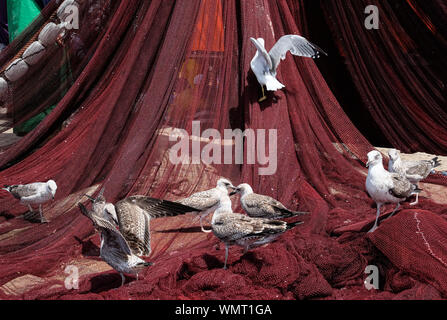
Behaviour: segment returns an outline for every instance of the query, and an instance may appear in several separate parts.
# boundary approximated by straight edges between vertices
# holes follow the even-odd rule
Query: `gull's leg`
[[[43,223],[47,222],[45,218],[43,216],[42,208],[42,204],[39,204],[39,210],[41,223]]]
[[[123,286],[125,282],[125,278],[123,274],[124,273],[120,273],[122,280],[121,286]]]
[[[377,204],[377,210],[375,223],[374,226],[367,232],[373,232],[377,229],[378,219],[380,215],[380,210],[381,204]]]
[[[399,208],[400,207],[400,203],[398,203],[396,207],[392,213],[387,219],[391,218]]]
[[[225,261],[223,269],[227,269],[226,265],[227,265],[228,254],[229,252],[229,247],[227,243],[225,243]]]
[[[416,205],[418,202],[418,197],[419,193],[416,193],[416,200],[414,202],[410,203],[411,206]]]
[[[28,204],[28,207],[30,211],[30,213],[33,213],[33,210],[30,204]]]
[[[262,92],[262,96],[258,101],[258,102],[262,102],[266,100],[267,98],[265,94],[264,87],[265,86],[261,85]]]
[[[200,218],[200,225],[202,232],[208,233],[212,232],[212,229],[208,230],[206,230],[203,226],[202,219],[206,217],[208,215],[202,215]]]

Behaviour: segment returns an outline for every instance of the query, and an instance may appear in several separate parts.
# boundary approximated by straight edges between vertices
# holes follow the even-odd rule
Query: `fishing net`
[[[16,142],[0,149],[0,184],[17,184],[54,179],[58,185],[55,201],[44,205],[44,214],[49,224],[34,224],[22,219],[27,209],[5,192],[0,193],[0,299],[361,299],[438,299],[446,297],[445,200],[446,177],[436,173],[425,181],[436,187],[430,199],[422,195],[416,208],[404,203],[403,210],[380,226],[374,234],[365,234],[375,219],[375,205],[365,192],[366,155],[377,141],[407,151],[423,151],[443,155],[447,153],[445,97],[442,93],[445,43],[445,5],[440,1],[380,1],[246,0],[137,1],[86,0],[68,1],[79,10],[79,28],[58,30],[32,64],[22,64],[25,51],[37,41],[45,28],[63,23],[56,11],[67,2],[52,0],[34,22],[0,54],[0,84],[2,108],[0,130],[4,132],[55,106],[36,128]],[[88,219],[81,215],[76,203],[105,186],[105,197],[112,202],[134,193],[175,200],[214,186],[221,175],[236,183],[249,182],[257,193],[271,195],[293,209],[311,212],[303,224],[287,232],[271,244],[243,253],[238,247],[230,248],[229,270],[223,270],[224,248],[212,234],[203,234],[189,215],[151,220],[153,265],[140,273],[138,281],[130,275],[122,288],[120,275],[99,258],[99,238]],[[326,50],[330,56],[315,60],[289,56],[279,66],[277,77],[287,88],[269,94],[266,101],[258,103],[262,91],[249,67],[255,51],[249,37],[263,37],[269,49],[282,34],[301,34]],[[228,164],[224,160],[225,146],[236,146],[235,140],[224,136],[225,129],[254,132],[257,139],[276,131],[276,140],[265,145],[266,154],[276,144],[277,165],[274,174],[260,175],[260,170],[269,167],[260,159],[248,161],[254,150],[245,137],[241,164],[234,148]],[[171,151],[181,137],[218,160],[211,163],[184,158],[184,163],[174,164]],[[364,29],[365,7],[372,4],[380,8],[380,29]],[[379,290],[368,290],[364,284],[366,266],[375,265],[379,271]],[[74,266],[80,276],[77,290],[66,285]],[[237,197],[233,199],[233,209],[241,212]],[[206,129],[216,129],[222,136],[215,136]]]

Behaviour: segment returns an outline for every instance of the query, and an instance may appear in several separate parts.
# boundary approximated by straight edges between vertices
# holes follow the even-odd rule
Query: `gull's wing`
[[[234,213],[228,213],[220,215],[213,224],[213,231],[221,240],[228,241],[236,241],[236,240],[248,237],[261,237],[273,234],[281,233],[287,230],[287,223],[283,221],[249,217],[245,215]]]
[[[412,195],[414,188],[410,181],[404,176],[400,174],[394,173],[391,176],[393,185],[392,186],[389,191],[395,197],[404,199]]]
[[[199,211],[204,211],[213,207],[217,205],[219,201],[219,199],[216,195],[212,190],[208,190],[195,193],[188,197],[178,201],[177,202],[184,205],[195,208],[199,209]]]
[[[150,218],[146,212],[135,203],[129,197],[116,203],[115,207],[119,225],[119,229],[131,248],[133,253],[138,256],[144,255],[145,256],[149,255],[151,251],[150,244],[150,227],[149,222]]]
[[[119,260],[127,260],[127,255],[131,255],[131,250],[127,242],[121,233],[108,221],[99,217],[94,216],[96,226],[104,237],[104,241],[108,247],[112,247],[116,250],[112,251],[120,256],[116,257],[121,259]]]
[[[127,255],[131,255],[131,251],[129,246],[127,242],[124,238],[122,234],[108,221],[100,217],[92,211],[87,210],[87,209],[82,203],[77,203],[83,215],[87,216],[92,222],[96,229],[98,229],[105,238],[104,240],[107,244],[107,246],[117,248],[116,252],[121,252],[123,256],[117,257],[125,261]]]
[[[136,195],[123,199],[116,204],[125,202],[137,206],[143,210],[152,218],[156,218],[170,216],[175,216],[183,214],[190,212],[201,211],[197,208],[179,203],[166,200],[153,198],[139,195]]]
[[[251,38],[250,39],[255,46],[259,53],[260,54],[263,56],[266,62],[268,69],[271,70],[273,65],[272,62],[271,57],[264,47],[257,39]]]
[[[327,55],[323,50],[303,37],[298,35],[285,35],[281,37],[271,49],[269,53],[272,63],[272,69],[276,70],[281,60],[284,60],[288,51],[290,51],[293,55],[313,58],[318,57],[320,53]]]
[[[277,200],[265,195],[262,195],[253,193],[248,195],[244,197],[244,202],[247,208],[250,212],[247,213],[253,213],[255,216],[257,212],[258,213],[265,217],[273,217],[282,213],[286,210],[287,211],[289,210],[281,203]]]
[[[32,184],[22,185],[16,185],[10,186],[10,192],[14,197],[18,199],[25,198],[36,195],[41,190],[42,184],[43,183],[30,183]]]
[[[116,203],[115,207],[119,224],[119,228],[131,248],[133,253],[138,256],[147,256],[151,253],[150,240],[150,219],[168,216],[175,216],[189,212],[200,211],[194,208],[177,203],[165,200],[147,197],[147,196],[136,195],[124,199]]]
[[[414,176],[416,177],[414,178],[419,178],[420,180],[428,176],[433,168],[432,162],[428,161],[419,161],[421,162],[411,163],[405,163],[405,172],[407,176],[407,177]]]

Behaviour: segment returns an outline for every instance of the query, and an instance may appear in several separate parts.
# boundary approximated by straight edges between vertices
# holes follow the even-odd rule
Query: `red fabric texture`
[[[287,86],[284,90],[269,94],[266,102],[258,103],[261,92],[249,65],[255,51],[249,37],[264,37],[268,49],[283,34],[301,34],[324,48],[318,37],[309,38],[310,0],[178,1],[80,1],[81,29],[67,38],[63,49],[55,47],[53,56],[32,68],[30,75],[14,86],[8,101],[4,102],[11,123],[21,123],[55,102],[57,107],[38,127],[0,154],[0,185],[24,183],[54,179],[58,185],[55,202],[44,205],[44,213],[50,224],[30,224],[20,216],[27,210],[5,192],[0,192],[0,299],[437,299],[446,298],[445,206],[420,196],[418,207],[403,210],[382,224],[372,236],[365,233],[375,220],[375,207],[365,191],[366,155],[373,147],[345,112],[333,92],[313,60],[289,56],[280,65],[277,78]],[[375,32],[363,32],[364,9],[370,1],[334,1],[319,2],[338,50],[320,59],[344,59],[353,84],[349,89],[359,95],[361,112],[367,111],[375,125],[392,145],[406,151],[422,151],[446,154],[445,101],[440,93],[443,81],[436,57],[426,47],[433,45],[445,50],[445,30],[436,8],[442,7],[441,1],[399,1],[399,7],[378,0],[383,28]],[[303,224],[282,235],[276,242],[242,254],[240,248],[230,248],[229,270],[223,270],[224,248],[212,234],[201,233],[189,215],[152,220],[152,266],[142,271],[138,281],[130,275],[122,288],[119,274],[106,266],[99,257],[99,242],[90,221],[81,215],[76,205],[86,192],[94,192],[104,185],[107,201],[115,201],[129,195],[140,194],[175,200],[214,186],[220,176],[228,177],[235,185],[247,181],[257,193],[270,195],[294,209],[311,212]],[[201,129],[277,129],[278,171],[272,176],[258,176],[259,164],[172,164],[169,160],[169,131],[183,128],[191,135],[193,120],[201,120]],[[0,63],[4,66],[24,47],[54,12],[60,1],[52,1],[28,31],[0,55]],[[368,291],[364,285],[366,265],[378,265],[380,272],[380,289]],[[78,291],[64,288],[65,268],[70,265],[78,266],[81,273]],[[72,71],[72,80],[60,83],[54,74],[68,62]],[[446,187],[446,178],[438,174],[426,180]],[[426,29],[416,30],[408,20],[418,21]],[[221,16],[211,21],[207,12]],[[32,285],[26,275],[36,277]],[[414,59],[408,60],[410,48]]]

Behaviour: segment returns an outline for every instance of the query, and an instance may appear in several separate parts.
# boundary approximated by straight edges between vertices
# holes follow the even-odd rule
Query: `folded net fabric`
[[[263,37],[269,49],[282,34],[302,34],[323,47],[318,38],[309,38],[310,1],[261,0],[239,1],[199,0],[185,1],[132,1],[79,0],[80,29],[68,32],[62,44],[54,44],[38,64],[30,67],[26,76],[11,84],[2,101],[7,110],[7,125],[21,123],[53,104],[57,106],[34,130],[0,154],[0,184],[13,184],[54,179],[58,185],[56,200],[44,206],[49,225],[31,224],[20,217],[27,210],[5,192],[0,193],[0,298],[79,299],[290,299],[323,298],[330,299],[445,298],[447,293],[440,283],[442,264],[428,273],[406,267],[395,257],[410,238],[403,234],[393,241],[401,243],[394,251],[383,250],[387,243],[365,235],[364,231],[374,218],[375,209],[364,188],[366,155],[373,147],[344,111],[313,60],[290,56],[280,64],[278,77],[287,87],[270,95],[266,102],[258,103],[261,91],[248,65],[255,52],[249,37]],[[304,224],[284,234],[276,242],[244,254],[237,248],[230,249],[229,270],[222,271],[224,252],[213,235],[198,232],[190,215],[151,220],[153,266],[141,272],[139,281],[133,281],[119,289],[120,276],[98,258],[98,237],[89,221],[81,215],[76,205],[86,193],[94,194],[104,184],[107,201],[115,201],[128,195],[139,194],[174,200],[213,186],[220,175],[236,184],[246,182],[254,186],[256,192],[273,196],[294,209],[312,212]],[[244,144],[244,164],[174,164],[170,159],[170,149],[176,142],[172,137],[186,135],[191,142],[199,141],[203,149],[212,141],[196,132],[192,121],[200,121],[200,133],[213,127],[223,134],[224,129],[277,130],[277,169],[275,174],[261,176],[258,171],[266,165],[247,163],[248,145]],[[27,31],[0,54],[1,72],[33,42],[41,29],[52,20],[61,1],[51,1]],[[385,121],[395,124],[400,115],[392,110],[395,104],[376,104],[390,116],[369,118],[396,147],[443,153],[445,148],[434,149],[430,143],[425,150],[422,136],[416,139],[420,144],[409,146],[408,140],[396,142],[378,122]],[[369,291],[364,287],[365,267],[370,264],[379,265],[382,290]],[[439,219],[429,218],[423,223],[438,223],[446,212],[443,206],[420,196],[419,206]],[[402,0],[405,12],[410,18],[423,20],[439,3],[414,8]],[[70,266],[77,267],[80,275],[79,290],[66,289],[64,281]],[[365,109],[368,105],[359,86],[370,81],[351,68],[346,68],[358,84],[353,87]],[[329,59],[348,59],[346,43],[333,36],[341,52],[329,52]],[[427,239],[442,244],[446,237],[433,226],[424,234]],[[334,2],[342,10],[360,10],[359,19],[365,18],[361,4]],[[389,24],[415,41],[424,36],[397,24]],[[356,31],[358,21],[339,15],[335,21]],[[59,70],[69,62],[73,78],[60,82]],[[366,54],[354,57],[367,69],[378,67]],[[435,116],[432,105],[418,104],[419,112],[428,118]],[[358,47],[370,45],[369,37],[350,34]],[[418,241],[415,259],[424,260],[430,253]],[[401,228],[398,218],[407,217],[409,210],[404,210],[387,222]],[[387,67],[406,58],[397,54],[382,63]],[[442,134],[446,126],[434,121],[432,135]],[[426,88],[431,82],[424,82],[426,99],[437,99],[433,91]],[[380,47],[395,41],[380,33]],[[445,187],[445,178],[437,175],[429,180]],[[389,92],[368,88],[384,99]],[[386,6],[384,19],[398,9]],[[215,143],[221,146],[234,142],[216,139]],[[385,222],[377,237],[387,230]]]

